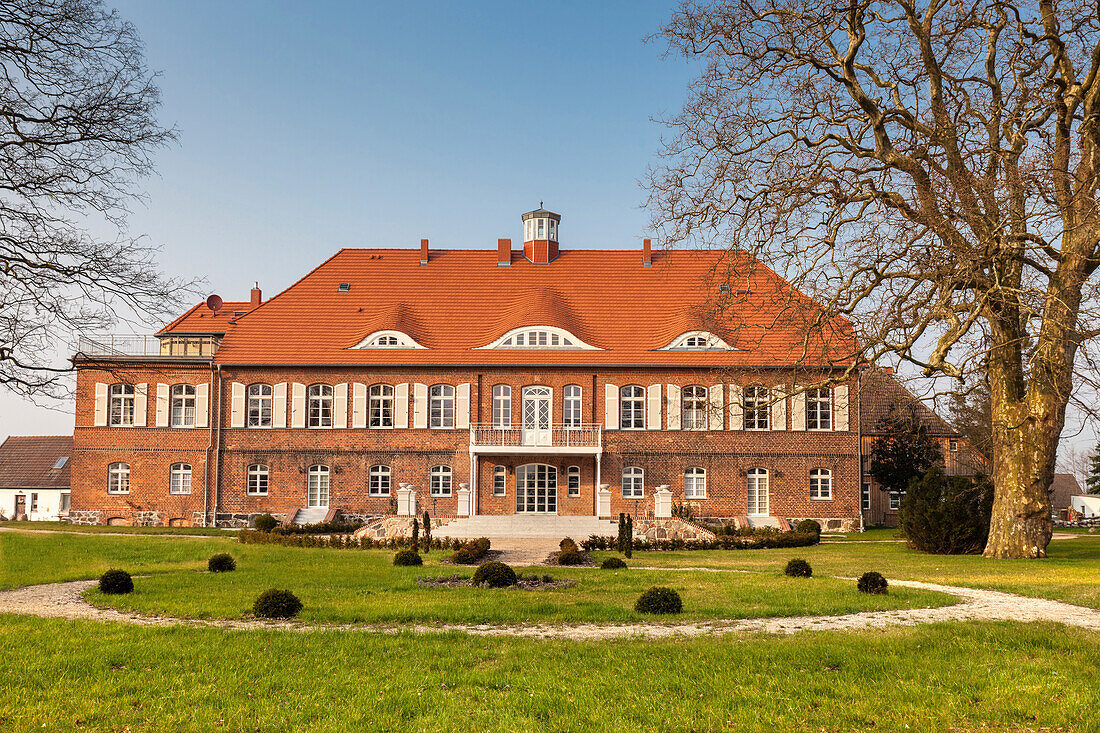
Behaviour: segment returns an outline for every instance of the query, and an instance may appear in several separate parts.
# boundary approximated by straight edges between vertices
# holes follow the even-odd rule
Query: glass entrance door
[[[747,483],[747,514],[760,516],[769,515],[769,479],[768,472],[764,469],[749,469]]]
[[[557,471],[556,467],[543,464],[528,464],[516,468],[516,513],[556,513],[557,483]]]
[[[550,445],[552,440],[551,421],[552,392],[550,387],[532,386],[523,388],[523,406],[522,415],[523,431],[522,440],[524,445],[534,445],[541,446]]]

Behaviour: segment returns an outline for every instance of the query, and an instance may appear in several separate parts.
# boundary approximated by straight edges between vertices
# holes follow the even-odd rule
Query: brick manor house
[[[79,345],[70,520],[76,523],[243,526],[268,511],[288,521],[314,521],[339,514],[355,518],[429,511],[435,518],[509,514],[533,525],[547,515],[578,517],[667,517],[676,505],[688,506],[697,517],[735,517],[752,524],[813,517],[833,529],[861,526],[861,453],[858,376],[843,378],[858,349],[848,322],[826,317],[818,306],[745,252],[721,250],[652,251],[647,239],[640,250],[559,249],[560,216],[541,208],[523,215],[523,249],[502,238],[494,250],[420,249],[342,249],[284,291],[265,301],[257,286],[247,302],[223,302],[215,296],[187,311],[154,336],[84,337]]]

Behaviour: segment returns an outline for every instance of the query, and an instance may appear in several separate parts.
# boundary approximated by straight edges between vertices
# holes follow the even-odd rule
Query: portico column
[[[601,453],[597,453],[595,457],[595,477],[594,486],[596,487],[596,491],[594,491],[594,516],[599,517],[599,491],[601,475]]]

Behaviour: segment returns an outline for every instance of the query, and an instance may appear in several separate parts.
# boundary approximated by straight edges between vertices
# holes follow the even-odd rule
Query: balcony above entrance
[[[602,454],[602,430],[600,424],[565,425],[561,423],[528,427],[497,427],[487,424],[472,425],[470,431],[470,452],[478,454],[507,455],[539,454],[546,455],[585,455],[596,456]]]

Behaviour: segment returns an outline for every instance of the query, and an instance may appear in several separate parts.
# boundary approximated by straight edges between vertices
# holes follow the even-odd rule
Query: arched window
[[[394,388],[387,384],[377,384],[371,386],[369,392],[369,428],[394,428]]]
[[[706,499],[706,473],[705,469],[697,467],[688,467],[684,473],[684,496],[685,500],[699,500]]]
[[[313,465],[308,469],[307,492],[307,507],[328,507],[330,498],[330,470],[328,466],[322,465]]]
[[[430,389],[430,428],[453,428],[455,415],[455,388],[450,385],[433,385]]]
[[[563,395],[564,395],[563,408],[563,424],[566,429],[576,429],[582,427],[582,388],[577,385],[569,385],[564,388]]]
[[[109,390],[109,413],[110,417],[109,424],[113,426],[132,426],[134,422],[135,390],[134,386],[130,384],[112,384]]]
[[[186,384],[172,385],[170,392],[170,427],[193,427],[195,423],[195,397],[196,391],[194,385]]]
[[[130,465],[126,463],[109,463],[108,472],[108,494],[128,494],[130,489]]]
[[[430,473],[430,496],[435,497],[447,497],[451,496],[452,490],[452,470],[450,466],[442,465],[432,466]]]
[[[806,427],[810,430],[832,430],[832,390],[829,388],[809,389],[806,394]]]
[[[638,467],[625,467],[622,473],[622,494],[624,499],[641,499],[644,495],[644,470]]]
[[[832,499],[831,480],[831,471],[827,469],[815,468],[810,471],[809,476],[809,499],[826,500]]]
[[[565,329],[551,326],[524,326],[507,332],[492,342],[479,348],[488,349],[515,350],[542,350],[555,349],[578,350],[590,350],[595,349]]]
[[[752,468],[747,473],[747,515],[767,515],[769,511],[769,481],[768,470],[761,468]]]
[[[580,494],[580,467],[575,465],[568,467],[566,472],[567,484],[567,495],[570,497],[578,497]]]
[[[732,350],[731,346],[725,341],[712,333],[705,331],[692,331],[679,335],[663,348],[663,350]]]
[[[268,494],[269,482],[269,469],[267,465],[261,464],[252,464],[247,467],[247,495],[263,496]]]
[[[493,472],[493,496],[506,496],[506,470],[504,466],[499,465],[494,467]]]
[[[510,386],[506,385],[495,385],[492,390],[492,419],[493,427],[504,429],[511,427],[511,411],[512,413],[511,400],[512,390]]]
[[[682,389],[681,394],[682,407],[681,412],[681,427],[685,430],[705,430],[707,426],[707,415],[708,401],[706,388],[701,386],[687,386]]]
[[[425,348],[407,334],[400,331],[390,330],[372,332],[352,348],[359,349],[389,348],[394,349],[421,349]]]
[[[621,387],[620,396],[620,429],[644,429],[644,399],[645,391],[641,386],[633,385]]]
[[[252,384],[247,387],[247,426],[251,428],[267,428],[272,427],[272,411],[273,389],[271,385],[265,384]]]
[[[369,481],[368,492],[370,496],[378,496],[382,497],[389,496],[391,491],[391,470],[389,466],[383,465],[374,465],[369,470]]]
[[[315,384],[308,387],[308,427],[315,428],[330,428],[333,424],[333,387],[325,384]]]
[[[749,386],[744,389],[743,399],[744,409],[744,427],[748,430],[769,430],[769,391],[766,387],[758,386]]]
[[[170,494],[191,494],[191,483],[192,469],[190,464],[182,463],[176,463],[171,465],[170,470]]]

